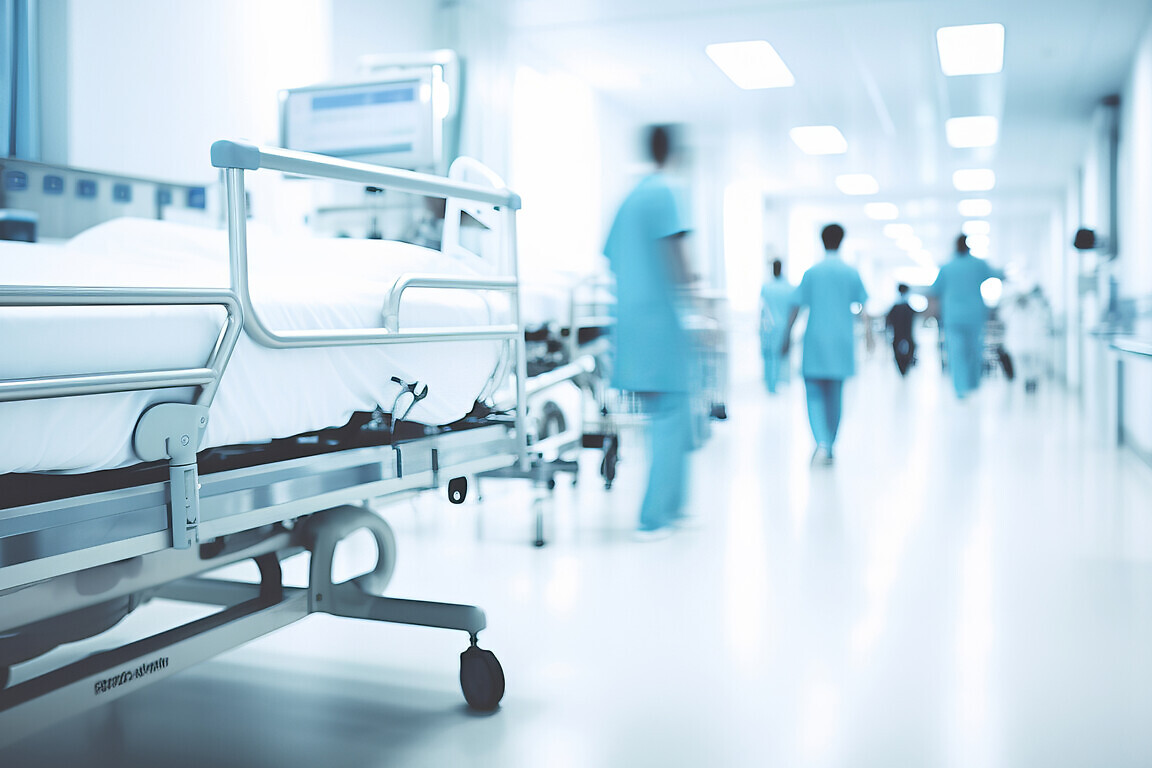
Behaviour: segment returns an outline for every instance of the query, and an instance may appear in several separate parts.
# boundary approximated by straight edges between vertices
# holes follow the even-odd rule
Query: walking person
[[[993,268],[984,261],[971,255],[964,234],[956,239],[956,253],[953,260],[941,267],[935,281],[928,291],[938,302],[940,323],[944,333],[947,360],[957,397],[963,399],[978,388],[983,368],[985,327],[988,317],[988,310],[981,293],[981,285],[990,278],[1003,279],[1003,273]]]
[[[792,297],[795,288],[783,275],[782,263],[778,258],[772,261],[772,277],[763,284],[761,291],[761,323],[760,330],[761,348],[764,365],[764,380],[769,393],[775,394],[778,383],[787,381],[790,376],[790,358],[782,352],[785,328],[791,307]]]
[[[670,129],[659,126],[649,129],[649,150],[657,170],[643,178],[620,205],[603,250],[616,279],[617,290],[613,386],[638,394],[649,419],[650,472],[635,537],[641,541],[662,538],[684,518],[687,495],[688,457],[692,442],[690,411],[691,341],[682,323],[678,304],[679,288],[687,283],[689,275],[682,240],[688,229],[678,196],[665,170],[674,152]]]
[[[916,348],[913,330],[914,321],[917,313],[908,303],[909,286],[902,283],[898,287],[898,300],[889,311],[886,317],[885,324],[891,334],[893,351],[897,367],[902,377],[906,375],[914,361]]]
[[[841,260],[839,251],[845,232],[839,224],[828,224],[822,231],[821,236],[825,250],[825,258],[806,270],[794,294],[793,306],[785,331],[782,353],[787,354],[790,345],[791,331],[802,307],[808,309],[807,326],[804,336],[801,369],[805,384],[809,421],[816,444],[813,463],[832,464],[834,446],[841,418],[843,382],[855,373],[855,356],[854,305],[860,305],[860,319],[865,319],[863,306],[868,296],[858,271]]]

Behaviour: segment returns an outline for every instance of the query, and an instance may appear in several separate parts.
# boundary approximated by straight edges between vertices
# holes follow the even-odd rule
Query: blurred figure
[[[687,495],[688,457],[692,438],[689,406],[691,361],[690,338],[683,326],[677,300],[678,288],[687,282],[688,274],[682,239],[688,230],[676,192],[665,171],[674,149],[669,128],[659,126],[648,129],[649,149],[657,170],[640,181],[621,205],[610,230],[604,250],[616,279],[617,292],[613,386],[638,394],[649,417],[650,471],[635,538],[642,540],[661,538],[683,518]]]
[[[785,329],[791,305],[794,288],[782,275],[782,263],[778,258],[772,261],[772,277],[764,283],[761,292],[761,317],[760,332],[761,348],[764,364],[764,380],[769,393],[775,394],[778,383],[787,381],[790,377],[790,358],[782,353]]]
[[[994,269],[985,262],[970,255],[965,236],[961,235],[956,239],[956,254],[953,260],[940,268],[938,275],[928,293],[938,301],[940,324],[944,334],[947,359],[957,397],[962,399],[978,388],[983,366],[985,324],[988,318],[988,311],[981,293],[981,285],[990,278],[1003,279],[1003,273]]]
[[[1005,324],[1005,346],[1016,361],[1016,370],[1024,382],[1026,392],[1036,392],[1042,368],[1044,347],[1048,334],[1048,321],[1046,305],[1037,287],[1032,292],[1020,294],[1002,313]]]
[[[885,325],[891,334],[894,355],[897,367],[903,378],[914,362],[915,346],[913,328],[916,312],[908,303],[909,286],[902,283],[898,287],[898,299],[886,316]]]
[[[855,343],[853,305],[860,304],[860,317],[864,319],[863,305],[867,299],[867,293],[857,270],[840,260],[839,249],[845,233],[839,224],[828,224],[820,234],[826,251],[825,259],[806,271],[794,293],[793,306],[784,334],[783,355],[788,353],[792,329],[802,307],[808,307],[807,327],[804,336],[801,371],[805,381],[809,420],[816,444],[812,462],[833,463],[833,448],[840,424],[843,381],[855,373]]]

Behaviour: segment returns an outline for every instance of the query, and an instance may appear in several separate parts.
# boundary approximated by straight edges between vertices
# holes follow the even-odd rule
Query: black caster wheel
[[[483,712],[492,711],[497,707],[505,691],[505,680],[502,668],[493,653],[473,645],[461,654],[460,682],[465,699],[472,709]]]

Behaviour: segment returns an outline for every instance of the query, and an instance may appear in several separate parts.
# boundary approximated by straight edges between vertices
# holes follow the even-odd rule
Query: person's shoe
[[[637,529],[632,534],[633,541],[644,543],[659,541],[669,538],[672,534],[672,529],[667,526],[653,529]]]
[[[811,461],[812,465],[823,465],[827,466],[833,464],[833,456],[830,448],[822,445],[818,445],[813,454]]]

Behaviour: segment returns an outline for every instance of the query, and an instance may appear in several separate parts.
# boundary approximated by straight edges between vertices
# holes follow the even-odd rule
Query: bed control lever
[[[199,484],[196,454],[205,428],[208,422],[209,409],[205,406],[176,403],[162,403],[149,408],[141,417],[135,429],[133,445],[137,454],[145,461],[168,460],[170,465],[170,487],[169,524],[172,535],[172,547],[184,550],[197,540],[197,530],[200,520]]]

